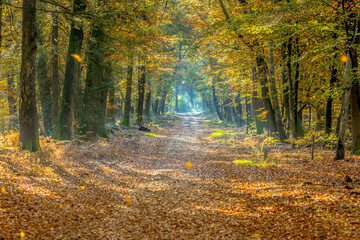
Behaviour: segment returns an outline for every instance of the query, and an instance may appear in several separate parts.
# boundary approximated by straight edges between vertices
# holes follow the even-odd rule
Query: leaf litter
[[[150,127],[159,137],[148,137],[130,129],[117,131],[107,140],[100,139],[96,142],[58,142],[48,138],[41,138],[42,151],[35,154],[17,151],[15,146],[16,132],[2,137],[7,147],[0,150],[0,189],[0,239],[131,239],[340,239],[358,239],[360,235],[360,222],[359,199],[360,159],[353,156],[346,161],[336,162],[332,160],[332,151],[324,150],[318,151],[315,160],[309,162],[310,154],[303,148],[293,149],[280,145],[271,147],[269,154],[273,164],[235,164],[236,160],[261,161],[261,138],[243,135],[228,135],[223,139],[209,137],[214,130],[204,122],[204,118],[197,115],[184,115],[180,118],[162,119],[162,127]],[[171,127],[165,125],[171,121]]]

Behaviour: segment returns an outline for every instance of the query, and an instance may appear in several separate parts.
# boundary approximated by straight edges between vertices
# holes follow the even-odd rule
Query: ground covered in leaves
[[[16,147],[17,134],[2,136],[0,151],[0,239],[212,239],[360,239],[360,182],[360,158],[350,157],[345,161],[332,161],[333,151],[317,150],[314,160],[310,161],[310,148],[291,148],[290,144],[269,143],[268,161],[263,161],[264,138],[239,133],[236,129],[215,129],[207,124],[206,119],[198,115],[181,115],[163,119],[147,133],[129,129],[115,130],[108,140],[100,140],[95,143],[76,140],[69,142],[56,142],[51,139],[42,138],[42,151],[34,154],[18,151]]]

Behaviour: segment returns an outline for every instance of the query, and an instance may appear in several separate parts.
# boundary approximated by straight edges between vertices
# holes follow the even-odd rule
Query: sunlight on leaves
[[[72,57],[78,62],[82,62],[83,61],[79,54],[71,54]]]
[[[192,163],[188,161],[186,164],[187,167],[191,169],[192,167]]]

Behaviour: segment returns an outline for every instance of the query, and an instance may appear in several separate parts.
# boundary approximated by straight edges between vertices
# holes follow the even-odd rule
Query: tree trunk
[[[109,89],[109,100],[108,98],[109,105],[110,107],[108,108],[107,115],[107,122],[111,124],[115,124],[115,110],[116,106],[115,97],[115,87],[113,83],[113,81],[111,81],[111,87]]]
[[[218,100],[216,93],[216,89],[215,88],[214,83],[212,83],[212,89],[213,101],[215,108],[215,109],[220,120],[223,121],[224,119],[224,117],[221,111]]]
[[[282,58],[284,62],[284,64],[282,67],[282,81],[283,87],[282,85],[283,91],[283,104],[285,111],[286,127],[289,131],[290,127],[290,108],[289,104],[290,102],[289,97],[289,93],[288,76],[288,72],[285,62],[287,58],[287,46],[288,45],[284,44],[282,46]]]
[[[294,100],[294,85],[292,79],[292,68],[291,63],[292,43],[292,38],[289,38],[288,44],[287,55],[287,72],[289,91],[289,124],[292,136],[292,138],[297,138],[296,129],[295,114],[294,116],[295,111]]]
[[[261,85],[261,90],[262,98],[264,105],[269,125],[269,128],[270,134],[276,134],[277,130],[277,125],[275,117],[275,113],[272,107],[272,106],[269,94],[269,90],[267,84],[266,69],[267,69],[265,60],[262,56],[258,56],[256,59],[257,64],[258,68],[259,81]]]
[[[327,97],[326,112],[326,121],[325,130],[326,134],[330,134],[331,133],[332,125],[332,107],[334,86],[337,81],[337,76],[338,72],[336,67],[333,64],[331,67],[330,90],[330,91]],[[338,57],[336,53],[334,56],[334,61],[339,58]]]
[[[338,139],[337,143],[336,150],[335,160],[341,160],[345,158],[345,148],[346,136],[347,120],[348,122],[349,105],[350,97],[352,82],[350,75],[350,70],[351,72],[352,65],[350,57],[350,52],[346,55],[348,56],[348,60],[346,63],[344,78],[345,78],[345,84],[344,82],[345,87],[342,99],[341,109],[339,117],[339,128]]]
[[[72,135],[73,106],[73,100],[74,84],[76,84],[79,71],[79,63],[80,59],[75,57],[80,55],[83,39],[83,29],[80,23],[72,22],[71,27],[69,43],[66,66],[64,83],[61,102],[56,131],[56,138],[62,140],[67,140],[71,139]],[[86,8],[86,0],[74,0],[73,8],[73,12],[75,15],[83,12]]]
[[[51,88],[52,94],[51,99],[52,107],[51,105],[52,114],[52,118],[53,134],[55,134],[56,123],[57,123],[59,108],[59,56],[58,35],[58,28],[59,30],[58,22],[58,18],[57,14],[53,13],[52,32],[51,36],[52,40],[51,66]]]
[[[179,112],[178,97],[178,85],[176,85],[175,90],[175,112]]]
[[[14,70],[10,70],[10,71],[7,75],[7,98],[8,102],[10,119],[9,124],[9,129],[13,129],[16,128],[18,120],[17,117],[17,111],[16,100],[15,96],[16,96],[15,88],[15,84],[14,80],[15,76]]]
[[[167,90],[165,89],[164,88],[162,96],[160,101],[159,114],[163,114],[165,113],[166,105]]]
[[[89,40],[89,47],[87,53],[88,59],[85,86],[83,97],[83,103],[80,115],[80,124],[78,130],[80,134],[85,134],[90,137],[95,137],[97,136],[106,137],[105,124],[105,114],[106,104],[104,107],[104,102],[106,103],[107,95],[107,87],[103,80],[104,65],[104,50],[103,46],[104,40],[103,27],[99,24],[93,24]]]
[[[52,82],[48,75],[47,60],[47,54],[42,43],[42,38],[40,28],[38,23],[36,27],[37,29],[38,50],[37,52],[38,56],[37,61],[37,73],[36,75],[39,87],[40,99],[42,112],[42,116],[44,129],[44,136],[48,136],[52,135],[52,111],[51,106],[52,108],[51,95],[51,86]]]
[[[130,119],[131,103],[132,87],[133,69],[133,55],[132,51],[131,51],[128,62],[127,75],[126,89],[125,100],[124,113],[122,123],[125,126],[130,126]]]
[[[298,109],[298,97],[299,85],[300,71],[300,67],[298,59],[300,59],[300,51],[299,38],[296,38],[296,44],[297,60],[295,64],[295,70],[294,89],[293,91],[294,95],[294,116],[296,131],[296,136],[299,137],[303,137],[304,135],[305,134],[303,129],[301,120]]]
[[[236,103],[235,110],[236,122],[237,126],[241,127],[243,125],[242,108],[240,95],[241,94],[237,93],[235,101]]]
[[[22,11],[23,20],[22,21],[22,56],[20,76],[20,94],[19,115],[20,135],[21,149],[33,152],[40,150],[38,127],[38,120],[36,100],[36,89],[35,85],[36,71],[36,53],[37,49],[36,34],[36,0],[23,0]]]
[[[287,139],[284,128],[283,127],[282,120],[279,103],[278,96],[278,94],[275,81],[275,66],[274,61],[273,44],[271,41],[269,44],[269,56],[270,78],[269,78],[271,93],[272,101],[274,108],[275,115],[279,137],[280,141],[283,141]]]
[[[262,111],[263,107],[258,95],[257,91],[253,91],[252,100],[252,104],[251,106],[255,121],[255,124],[258,136],[264,132],[264,128],[262,120],[260,119],[260,115]]]
[[[151,99],[152,95],[151,88],[150,89],[151,85],[150,80],[148,80],[148,84],[147,84],[149,89],[146,92],[145,104],[145,108],[144,113],[146,117],[149,121],[150,118],[151,108]]]
[[[245,100],[246,114],[246,134],[248,134],[250,127],[250,125],[252,121],[251,107],[249,103],[249,97],[247,96],[245,96]]]
[[[226,117],[226,121],[229,123],[233,123],[232,110],[231,101],[228,97],[225,102],[224,111],[225,109]]]
[[[154,103],[153,112],[154,110],[154,115],[157,116],[159,115],[159,99],[157,96],[156,99]]]
[[[352,146],[351,154],[360,155],[360,93],[359,86],[360,86],[357,78],[358,74],[357,72],[358,70],[358,58],[356,49],[351,49],[350,56],[351,56],[352,68],[352,75],[354,75],[353,85],[352,85],[350,94],[351,114]]]
[[[144,65],[140,67],[140,71],[141,75],[139,79],[138,80],[138,99],[137,114],[137,119],[136,123],[138,126],[142,126],[143,124],[143,118],[144,100],[145,94],[146,76],[146,70]]]

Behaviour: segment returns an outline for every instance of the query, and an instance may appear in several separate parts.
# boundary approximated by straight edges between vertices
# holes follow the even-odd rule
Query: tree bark
[[[37,55],[38,53],[37,64],[37,73],[36,75],[39,87],[40,99],[42,112],[42,116],[44,129],[44,136],[48,136],[52,135],[52,112],[51,86],[52,82],[48,75],[47,58],[47,54],[42,43],[42,38],[40,28],[37,23],[37,40],[38,48]]]
[[[83,98],[83,105],[80,116],[80,125],[78,130],[80,134],[85,134],[90,137],[95,137],[97,136],[106,137],[105,124],[106,101],[107,97],[107,87],[103,80],[104,64],[104,35],[102,26],[97,24],[93,23],[92,29],[89,40],[89,48],[87,52],[88,59],[85,86]]]
[[[292,138],[297,138],[297,135],[295,117],[294,112],[295,114],[294,97],[294,85],[292,79],[292,68],[291,64],[292,46],[292,38],[290,37],[288,42],[287,57],[287,72],[289,91],[288,90],[289,96],[289,123],[290,129],[292,136]]]
[[[345,86],[344,92],[342,97],[342,101],[340,114],[339,119],[339,128],[338,139],[337,143],[336,150],[335,160],[341,160],[345,158],[345,147],[346,137],[345,139],[348,118],[350,97],[352,82],[350,75],[351,70],[352,66],[350,55],[348,52],[347,57],[348,55],[348,60],[346,63],[344,76],[345,80],[344,84]]]
[[[287,67],[285,63],[287,59],[287,44],[284,44],[283,43],[281,53],[282,51],[282,59],[284,63],[283,62],[282,71],[282,81],[283,87],[282,85],[283,91],[283,104],[285,111],[286,127],[289,131],[290,127],[290,108],[289,104],[290,102],[289,98],[289,94],[288,75],[287,77],[288,72]]]
[[[133,69],[133,53],[132,50],[129,56],[127,72],[126,92],[125,96],[125,100],[124,113],[122,123],[125,126],[130,126],[130,119],[131,103],[132,87]]]
[[[257,64],[258,68],[259,81],[261,86],[261,90],[262,98],[264,105],[269,125],[269,130],[271,134],[276,134],[277,130],[277,124],[276,122],[274,110],[273,110],[269,94],[269,90],[267,84],[266,69],[267,69],[265,60],[262,56],[258,56],[256,59]]]
[[[287,138],[282,122],[282,118],[279,104],[278,95],[277,89],[275,81],[275,66],[274,62],[273,43],[269,41],[269,62],[270,78],[269,78],[271,93],[272,101],[274,108],[275,115],[279,137],[280,141],[283,141],[287,139]]]
[[[15,86],[15,80],[14,82],[15,75],[14,70],[10,70],[8,74],[7,75],[7,98],[8,102],[10,119],[9,124],[9,129],[15,129],[18,123],[18,116],[17,111],[16,100],[15,95],[16,97]]]
[[[143,118],[144,100],[145,94],[146,76],[146,70],[144,65],[140,67],[140,77],[138,80],[138,96],[137,115],[136,113],[137,117],[136,123],[138,126],[142,126],[143,124]]]
[[[56,133],[56,138],[62,140],[68,140],[72,138],[73,112],[73,100],[74,84],[76,84],[79,71],[79,58],[77,61],[74,54],[80,55],[81,50],[83,41],[83,29],[81,25],[74,22],[72,22],[71,27],[69,43],[66,66],[64,83],[60,108],[57,124]],[[74,0],[73,7],[73,14],[79,14],[86,10],[86,0]]]
[[[20,77],[20,94],[19,115],[20,135],[21,149],[33,152],[40,150],[38,127],[38,120],[36,98],[35,77],[36,79],[36,53],[37,49],[36,34],[36,0],[23,0],[22,11],[23,20],[22,21],[22,55]]]
[[[212,90],[213,102],[218,116],[221,121],[225,120],[224,119],[224,117],[221,111],[218,100],[216,93],[216,89],[215,88],[214,83],[212,83]]]
[[[145,116],[148,120],[150,119],[151,107],[151,96],[152,98],[151,83],[149,79],[148,81],[148,85],[147,83],[148,89],[146,92],[145,105],[145,106],[144,114]]]
[[[337,76],[338,72],[335,66],[333,65],[332,64],[330,71],[331,73],[329,91],[330,91],[327,97],[326,112],[326,119],[325,130],[326,134],[330,134],[331,133],[332,125],[332,110],[333,96],[334,86],[337,81],[338,81]],[[338,57],[336,53],[334,56],[334,60],[338,59]]]
[[[53,13],[52,18],[52,29],[51,40],[52,44],[51,63],[51,94],[52,94],[51,98],[52,108],[51,106],[52,112],[52,119],[53,133],[54,135],[54,130],[56,127],[59,109],[59,56],[58,35],[58,31],[59,27],[58,22],[58,18],[57,14]]]

